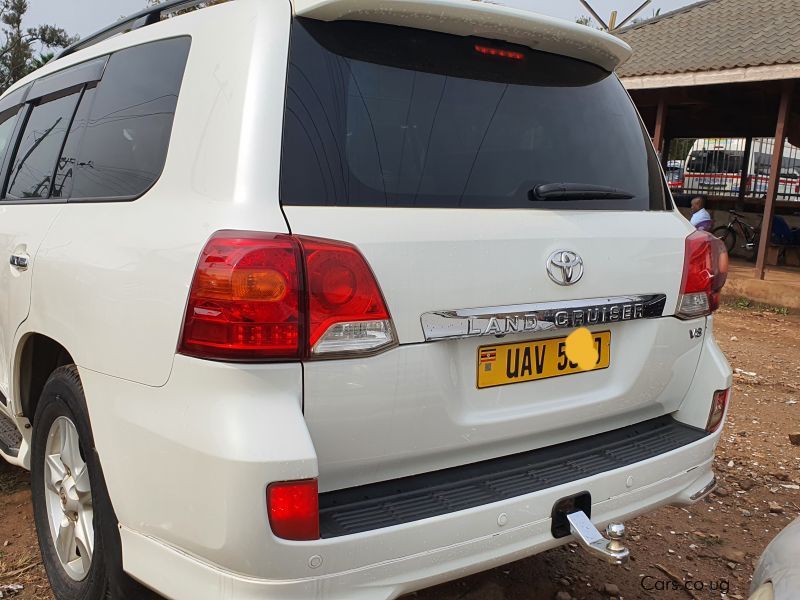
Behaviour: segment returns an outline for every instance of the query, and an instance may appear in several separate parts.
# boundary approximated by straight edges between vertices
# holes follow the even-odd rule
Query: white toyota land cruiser
[[[539,552],[577,538],[593,553],[619,563],[627,555],[618,525],[604,538],[592,524],[613,523],[669,503],[688,504],[713,489],[712,459],[731,386],[730,369],[711,332],[728,259],[716,238],[693,230],[674,208],[650,140],[613,69],[631,53],[623,42],[589,28],[497,5],[466,0],[233,0],[196,10],[198,2],[169,2],[90,37],[12,88],[0,100],[0,245],[9,264],[0,271],[0,455],[31,470],[34,512],[43,559],[57,599],[143,598],[153,590],[171,599],[385,599]],[[581,364],[564,340],[578,330],[597,358]]]

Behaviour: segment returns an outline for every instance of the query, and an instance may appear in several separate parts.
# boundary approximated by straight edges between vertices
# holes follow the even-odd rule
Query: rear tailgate
[[[620,427],[676,410],[687,390],[699,359],[700,344],[687,334],[687,324],[665,316],[674,313],[681,281],[685,239],[692,228],[671,208],[654,154],[630,100],[613,74],[587,63],[504,43],[366,23],[324,23],[297,18],[293,26],[282,165],[281,201],[292,233],[351,241],[371,264],[393,318],[400,346],[381,355],[358,359],[311,362],[304,367],[305,413],[319,457],[321,489],[325,490],[399,477],[523,451]],[[507,348],[505,344],[564,337],[578,324],[588,325],[602,351],[599,369],[581,373],[570,367],[558,340],[541,347]],[[589,191],[569,201],[536,196],[538,185],[573,183]],[[595,195],[598,186],[613,193]],[[494,369],[492,379],[478,376]]]
[[[569,335],[571,328],[425,342],[421,316],[428,312],[546,302],[569,306],[569,301],[666,293],[665,315],[675,311],[686,226],[670,212],[634,213],[623,219],[613,213],[567,213],[499,212],[464,211],[454,228],[448,211],[429,211],[422,217],[407,209],[286,208],[288,218],[297,232],[352,241],[362,250],[380,282],[402,346],[371,358],[313,362],[305,365],[305,413],[319,457],[322,489],[345,487],[468,463],[579,438],[676,411],[688,389],[699,359],[701,344],[687,335],[691,325],[670,317],[590,325],[590,331],[611,331],[609,369],[481,389],[476,386],[480,347],[488,346],[502,352],[501,344]],[[553,284],[544,269],[549,253],[564,246],[584,256],[585,273],[580,282],[567,288]]]

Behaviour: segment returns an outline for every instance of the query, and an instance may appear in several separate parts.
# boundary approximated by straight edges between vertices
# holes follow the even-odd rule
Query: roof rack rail
[[[193,7],[204,3],[209,0],[169,0],[163,3],[143,10],[124,18],[105,28],[90,35],[84,39],[78,41],[64,49],[58,56],[59,59],[86,48],[119,34],[124,33],[154,24],[159,22],[163,15],[174,11]]]

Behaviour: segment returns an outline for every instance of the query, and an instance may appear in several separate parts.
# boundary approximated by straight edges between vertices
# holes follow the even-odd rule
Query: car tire
[[[136,600],[159,597],[134,581],[123,572],[118,523],[109,498],[90,426],[82,384],[75,365],[66,365],[56,369],[46,382],[35,415],[32,435],[31,482],[34,516],[42,559],[54,596],[59,600]]]

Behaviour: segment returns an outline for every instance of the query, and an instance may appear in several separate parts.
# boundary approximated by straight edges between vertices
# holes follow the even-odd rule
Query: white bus
[[[740,190],[742,164],[746,142],[743,138],[706,138],[696,140],[686,158],[683,182],[683,192],[723,196],[738,195]],[[767,191],[769,172],[774,144],[773,138],[754,138],[748,162],[746,197],[764,197]],[[778,200],[800,201],[800,148],[785,143],[778,194]]]

